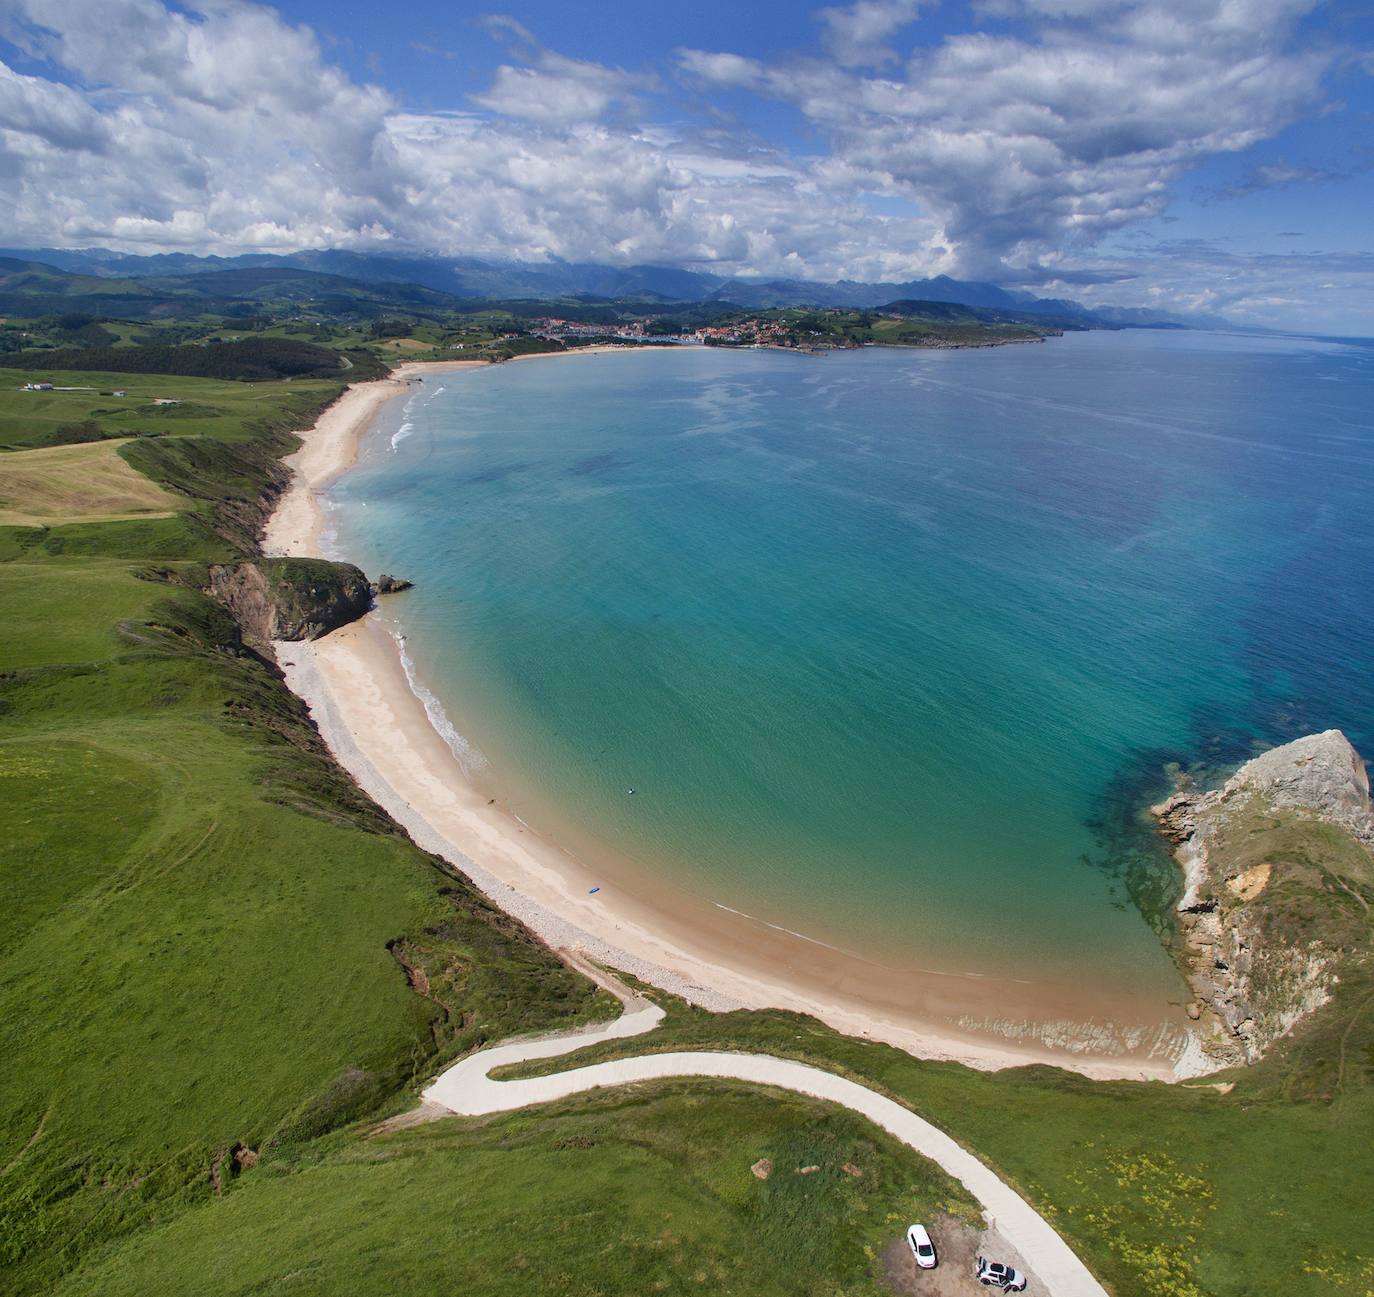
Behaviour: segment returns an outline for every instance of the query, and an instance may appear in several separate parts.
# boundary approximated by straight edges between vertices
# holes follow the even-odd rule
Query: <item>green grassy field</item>
[[[482,1121],[451,1120],[378,1138],[336,1141],[312,1160],[279,1161],[230,1195],[131,1241],[55,1290],[61,1294],[236,1293],[488,1295],[698,1292],[773,1295],[812,1293],[878,1294],[884,1291],[876,1254],[907,1223],[944,1207],[976,1222],[977,1211],[960,1187],[851,1114],[792,1096],[714,1084],[661,1086],[600,1095],[538,1111]],[[776,1166],[766,1183],[750,1174],[751,1163],[767,1156]]]
[[[194,493],[187,513],[162,522],[0,530],[0,832],[5,905],[0,920],[0,1280],[4,1292],[43,1292],[94,1248],[213,1196],[212,1169],[235,1147],[290,1149],[384,1104],[437,1062],[492,1036],[611,1011],[610,1003],[401,836],[329,761],[299,705],[260,660],[242,653],[228,615],[175,575],[210,550],[229,547],[247,497],[260,490],[266,453],[290,446],[278,426],[295,405],[331,394],[302,384],[239,398],[245,414],[224,437],[159,438],[149,464]],[[403,937],[424,953],[432,994],[417,995],[389,946]]]
[[[176,512],[183,502],[129,466],[118,452],[123,442],[113,439],[69,445],[58,445],[14,452],[0,457],[0,525],[47,526],[73,522],[118,521],[143,517],[167,517]]]
[[[1046,325],[993,318],[997,314],[951,304],[914,302],[904,304],[901,317],[881,311],[836,308],[822,309],[788,308],[758,311],[727,318],[720,323],[749,325],[753,321],[785,327],[790,345],[823,347],[868,344],[894,346],[973,346],[1038,341],[1046,334]]]
[[[927,339],[972,345],[1001,340],[1032,340],[1040,336],[1035,328],[1017,323],[972,324],[965,327],[918,320],[877,319],[867,335],[874,342],[892,345],[917,345]]]
[[[141,615],[147,608],[156,588],[132,576],[127,563],[107,560],[75,561],[54,560],[42,563],[11,562],[0,568],[6,608],[6,635],[0,647],[0,668],[9,680],[18,670],[69,663],[85,663],[94,669],[126,648],[116,629],[118,622]],[[81,608],[81,615],[71,616],[70,605]]]
[[[339,383],[321,380],[251,383],[133,374],[0,370],[0,449],[24,449],[52,444],[61,429],[77,427],[90,420],[106,435],[202,436],[229,441],[253,439],[266,427],[286,428],[308,426],[310,413],[339,390]],[[74,391],[24,391],[24,383],[45,380]],[[180,406],[156,406],[157,399],[177,400]]]

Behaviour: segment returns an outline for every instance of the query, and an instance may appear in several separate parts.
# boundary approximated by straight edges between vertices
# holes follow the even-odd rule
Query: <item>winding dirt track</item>
[[[493,1081],[488,1073],[503,1066],[563,1055],[602,1041],[633,1037],[651,1031],[664,1017],[663,1010],[607,978],[600,970],[572,957],[577,967],[620,998],[626,1010],[617,1020],[570,1033],[520,1039],[472,1054],[445,1071],[423,1094],[426,1101],[461,1115],[487,1115],[555,1101],[598,1088],[685,1077],[723,1078],[786,1089],[836,1103],[861,1114],[958,1179],[980,1203],[989,1224],[1024,1258],[1034,1277],[1054,1297],[1108,1297],[1105,1289],[1045,1219],[990,1169],[941,1130],[893,1100],[855,1082],[810,1065],[766,1055],[719,1052],[674,1052],[642,1055],[527,1079]]]

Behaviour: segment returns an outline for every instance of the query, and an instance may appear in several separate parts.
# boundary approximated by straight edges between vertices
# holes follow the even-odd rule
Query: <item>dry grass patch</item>
[[[84,522],[120,521],[171,516],[181,505],[179,498],[132,468],[117,452],[126,439],[26,450],[0,455],[0,525],[42,526]]]

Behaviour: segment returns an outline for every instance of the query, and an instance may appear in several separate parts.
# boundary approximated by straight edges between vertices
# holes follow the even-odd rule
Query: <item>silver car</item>
[[[999,1288],[1005,1292],[1021,1292],[1027,1287],[1026,1276],[1010,1265],[992,1261],[980,1256],[976,1262],[976,1278],[982,1285]]]

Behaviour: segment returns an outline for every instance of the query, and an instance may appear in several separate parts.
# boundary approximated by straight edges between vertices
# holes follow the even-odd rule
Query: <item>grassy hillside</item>
[[[250,337],[204,345],[149,343],[124,346],[104,345],[97,347],[31,350],[0,353],[0,368],[25,369],[40,366],[49,372],[100,371],[112,374],[162,374],[204,378],[263,381],[287,378],[333,378],[351,369],[355,379],[378,377],[383,371],[368,353],[356,353],[352,356],[311,342],[280,337]]]
[[[906,301],[873,310],[784,308],[724,318],[717,327],[725,329],[740,327],[745,341],[757,340],[787,347],[838,347],[863,345],[965,347],[1036,341],[1060,331],[1055,325],[1010,313],[946,303]]]
[[[13,453],[0,458],[0,525],[28,526],[100,521],[125,521],[140,517],[170,517],[183,502],[130,466],[118,453],[121,443],[116,439],[84,444],[62,445]]]
[[[140,1236],[56,1290],[65,1297],[145,1294],[160,1289],[185,1294],[405,1294],[415,1297],[468,1293],[484,1297],[708,1292],[780,1297],[810,1293],[883,1294],[878,1252],[908,1222],[944,1207],[976,1221],[976,1210],[960,1188],[867,1123],[824,1104],[732,1086],[680,1084],[603,1094],[533,1112],[480,1121],[452,1121],[368,1140],[337,1139],[316,1158],[280,1162],[220,1204],[189,1212],[167,1227]],[[766,1183],[750,1174],[750,1164],[767,1156],[776,1166]]]
[[[512,1117],[448,1121],[382,1137],[344,1133],[260,1167],[236,1187],[229,1212],[212,1203],[112,1249],[60,1292],[111,1294],[146,1292],[157,1276],[174,1276],[176,1292],[368,1293],[401,1289],[416,1295],[542,1291],[628,1296],[658,1290],[865,1294],[882,1291],[871,1260],[908,1220],[952,1207],[970,1213],[961,1193],[899,1150],[873,1170],[879,1133],[818,1104],[706,1082],[679,1082],[599,1095]],[[552,1067],[651,1048],[736,1048],[794,1057],[854,1076],[904,1100],[974,1148],[1047,1214],[1119,1297],[1236,1297],[1260,1293],[1365,1295],[1374,1277],[1366,1220],[1374,1173],[1365,1138],[1374,1114],[1367,1039],[1336,1094],[1317,1098],[1293,1085],[1305,1071],[1294,1055],[1246,1076],[1229,1095],[1211,1086],[1103,1085],[1042,1067],[989,1076],[836,1035],[809,1020],[778,1012],[709,1016],[676,1003],[662,1036],[600,1048]],[[764,1189],[746,1173],[758,1156],[782,1166],[820,1165],[828,1174],[811,1181],[778,1177]],[[857,1183],[835,1172],[847,1162],[865,1170]]]
[[[108,1242],[226,1192],[237,1169],[233,1149],[291,1150],[384,1103],[418,1073],[488,1037],[608,1011],[604,998],[407,841],[332,765],[300,707],[267,664],[240,649],[238,627],[193,585],[201,559],[233,553],[251,532],[259,498],[280,478],[276,457],[293,443],[283,429],[328,401],[338,387],[266,386],[240,406],[187,421],[215,431],[139,441],[139,467],[190,497],[170,520],[0,530],[0,749],[0,873],[7,902],[0,923],[0,1289],[39,1293]],[[430,993],[418,995],[390,947],[402,938],[424,953]],[[218,390],[202,392],[210,405],[231,399]]]
[[[25,370],[0,370],[0,451],[92,440],[106,436],[195,436],[236,444],[310,425],[315,411],[341,389],[340,377],[264,384],[161,375],[133,375],[103,371]],[[23,390],[25,383],[49,381],[68,390],[40,392]],[[269,448],[280,454],[287,443],[274,441]],[[157,400],[175,400],[177,405],[157,405]]]

